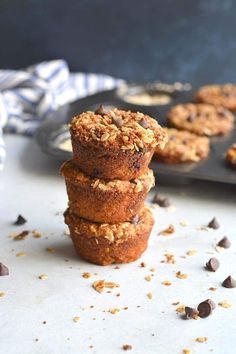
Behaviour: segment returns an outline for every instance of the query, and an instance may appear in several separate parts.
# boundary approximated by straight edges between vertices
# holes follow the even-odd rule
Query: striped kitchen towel
[[[39,125],[45,118],[48,114],[62,105],[106,89],[111,89],[119,85],[125,81],[107,75],[87,73],[70,73],[67,63],[63,60],[54,60],[47,62],[43,62],[29,67],[23,70],[0,70],[0,170],[3,166],[4,160],[6,155],[4,145],[3,132],[19,133],[32,136]]]

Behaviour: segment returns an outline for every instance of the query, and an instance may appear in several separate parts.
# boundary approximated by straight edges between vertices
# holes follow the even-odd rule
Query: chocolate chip
[[[95,114],[103,115],[102,116],[107,114],[106,110],[105,109],[104,105],[100,104],[99,108],[95,111]]]
[[[137,225],[139,223],[140,219],[138,215],[136,215],[132,217],[131,220],[131,224]]]
[[[217,229],[221,226],[220,225],[216,218],[215,217],[209,222],[208,227],[208,228]]]
[[[234,279],[230,276],[229,276],[223,281],[222,286],[226,288],[235,288],[236,286],[236,280]]]
[[[27,221],[23,216],[19,214],[16,221],[15,220],[14,225],[18,225],[17,226],[25,224]]]
[[[9,275],[9,270],[8,269],[4,264],[0,263],[0,276],[4,276]]]
[[[226,237],[224,237],[218,242],[217,246],[224,248],[230,248],[231,244],[230,240],[225,236]]]
[[[196,316],[198,315],[198,311],[196,309],[186,306],[185,309],[185,318],[188,319],[192,319]]]
[[[176,140],[176,136],[175,135],[172,135],[169,137],[169,141],[173,141]]]
[[[140,125],[145,129],[149,128],[149,125],[147,121],[143,118],[138,122],[139,124]]]
[[[218,115],[220,115],[222,117],[227,117],[228,115],[228,111],[227,110],[219,109],[217,111]]]
[[[185,119],[189,122],[193,122],[196,118],[196,114],[194,113],[193,113],[189,114],[189,116]]]
[[[122,127],[123,123],[123,120],[119,117],[112,117],[112,123],[118,128]]]
[[[213,258],[210,258],[208,262],[206,264],[206,269],[210,271],[214,272],[218,269],[220,264],[217,258],[211,257]]]
[[[215,306],[214,302],[212,300],[208,299],[202,302],[198,305],[197,309],[199,312],[199,317],[204,318],[208,317],[212,312],[213,309],[214,311]]]
[[[154,196],[153,200],[152,201],[153,204],[157,204],[161,207],[169,207],[171,204],[170,200],[166,197],[163,197],[158,194],[160,193],[156,193]]]

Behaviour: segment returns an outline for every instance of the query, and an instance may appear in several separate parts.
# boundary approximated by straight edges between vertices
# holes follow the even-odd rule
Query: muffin
[[[153,155],[156,146],[163,147],[167,140],[167,136],[165,132],[155,120],[148,116],[138,112],[137,113],[115,109],[105,112],[103,108],[95,112],[85,112],[73,118],[70,127],[74,160],[81,170],[87,175],[94,177],[110,180],[116,179],[125,180],[135,179],[144,174]]]
[[[186,130],[201,136],[213,136],[222,135],[226,134],[232,130],[234,126],[234,115],[229,111],[222,107],[219,107],[208,104],[198,104],[188,103],[186,104],[179,104],[175,106],[168,112],[167,117],[171,125],[178,129],[182,130]]]
[[[133,219],[132,222],[128,222],[113,224],[101,224],[92,222],[79,217],[68,208],[65,213],[65,222],[69,227],[72,240],[75,248],[77,252],[81,257],[90,262],[101,265],[107,265],[115,263],[127,263],[137,260],[147,248],[148,241],[154,222],[151,212],[148,208],[144,207],[140,211]]]
[[[233,143],[227,151],[226,154],[226,159],[232,166],[236,167],[236,143],[235,143],[234,144]]]
[[[197,93],[196,92],[195,101],[198,102],[207,103],[215,105],[219,105],[222,106],[231,111],[234,112],[236,111],[236,85],[234,84],[226,83],[228,84],[218,85],[208,85],[201,87]]]
[[[168,142],[163,149],[156,148],[155,153],[155,159],[162,162],[172,164],[191,162],[198,162],[204,159],[208,156],[210,144],[209,143],[209,138],[205,137],[202,137],[184,130],[179,130],[172,128],[164,128],[167,133],[169,138]]]
[[[106,223],[117,223],[131,220],[134,215],[138,213],[139,209],[143,207],[145,198],[151,187],[154,186],[154,178],[152,170],[148,169],[138,178],[127,181],[116,180],[106,181],[101,179],[88,177],[82,172],[80,170],[73,160],[70,160],[63,164],[61,168],[61,173],[65,178],[69,200],[69,207],[76,214],[81,217],[95,222]]]

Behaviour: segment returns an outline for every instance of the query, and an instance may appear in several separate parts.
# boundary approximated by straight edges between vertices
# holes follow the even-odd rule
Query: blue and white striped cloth
[[[47,62],[43,62],[18,71],[14,70],[0,70],[0,169],[2,168],[6,156],[3,137],[3,132],[17,133],[32,136],[39,125],[48,114],[62,105],[106,89],[111,89],[119,85],[125,81],[101,74],[70,73],[67,63],[63,60],[54,60]]]

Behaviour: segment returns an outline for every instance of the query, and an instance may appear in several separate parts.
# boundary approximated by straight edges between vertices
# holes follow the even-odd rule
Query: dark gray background
[[[1,47],[0,68],[20,68],[42,60],[61,58],[68,60],[71,70],[99,72],[107,73],[133,81],[151,81],[159,79],[171,82],[178,80],[185,81],[190,81],[196,84],[211,82],[235,81],[236,61],[236,1],[232,0],[145,0],[20,0],[0,0],[0,39]]]

